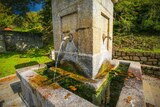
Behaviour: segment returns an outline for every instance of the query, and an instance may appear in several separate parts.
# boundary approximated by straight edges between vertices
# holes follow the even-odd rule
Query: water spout
[[[69,39],[70,43],[72,41],[73,43],[73,35],[71,33],[67,36],[63,37],[63,38],[60,45],[57,56],[55,64],[55,68],[59,67],[58,66],[58,64],[60,53],[62,49],[64,42]],[[56,74],[56,70],[54,70],[54,82],[56,78],[55,79]]]
[[[64,41],[62,41],[60,45],[59,49],[56,60],[55,64],[55,68],[57,68],[58,64],[58,63],[60,52],[62,48]],[[56,70],[54,70],[54,82],[55,80]]]
[[[69,39],[69,41],[72,41],[73,39],[73,35],[71,33],[67,35],[68,36],[63,37],[62,41],[65,41]]]

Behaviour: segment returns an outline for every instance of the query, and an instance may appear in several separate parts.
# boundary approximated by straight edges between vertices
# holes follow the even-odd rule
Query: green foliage
[[[11,13],[11,9],[9,8],[8,8],[1,3],[0,4],[0,29],[7,27],[12,24],[15,18],[15,15],[12,15]]]
[[[33,6],[37,3],[43,2],[40,0],[1,0],[0,2],[8,8],[11,8],[12,13],[18,12],[21,16],[25,16],[28,11],[29,13],[29,5],[33,5]]]
[[[144,35],[135,35],[119,36],[114,36],[114,40],[113,42],[115,51],[116,50],[130,51],[141,52],[160,52],[160,46],[159,42],[160,40],[160,36],[150,35],[146,35],[142,34]]]
[[[114,33],[117,35],[123,35],[133,33],[142,32],[140,31],[147,32],[151,32],[149,33],[156,32],[160,32],[160,16],[159,12],[160,8],[160,0],[133,0],[135,1],[127,0],[120,0],[115,6],[115,11],[114,18],[115,16],[114,25]]]
[[[41,32],[43,29],[41,19],[42,16],[38,14],[40,13],[37,12],[27,12],[25,17],[23,16],[17,16],[17,17],[14,21],[15,26],[16,26],[14,30],[19,31],[24,31],[37,32]]]
[[[33,4],[38,3],[42,1],[32,0],[19,0],[15,2],[16,1],[7,1],[6,3],[6,0],[1,0],[0,3],[0,29],[2,29],[6,27],[10,27],[13,28],[14,31],[33,32],[41,32],[43,30],[41,18],[43,17],[38,13],[40,12],[29,12],[29,8],[28,5],[30,4],[35,5]],[[17,16],[15,13],[15,11],[19,13]]]
[[[52,15],[51,4],[51,0],[44,0],[43,5],[43,9],[44,10],[40,11],[40,15],[43,17],[41,17],[42,23],[43,29],[44,27],[43,31],[44,37],[43,35],[44,42],[45,44],[49,44],[53,45],[53,32],[52,28],[53,30],[52,25]]]

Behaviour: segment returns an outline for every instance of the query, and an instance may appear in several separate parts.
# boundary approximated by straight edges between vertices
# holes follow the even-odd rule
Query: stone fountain
[[[96,107],[94,106],[106,107],[109,102],[110,96],[110,90],[109,71],[105,70],[107,69],[109,70],[114,69],[118,66],[120,61],[116,60],[112,60],[113,21],[113,6],[116,1],[117,0],[57,0],[52,0],[52,9],[54,41],[54,49],[55,49],[52,53],[54,57],[55,63],[55,67],[50,68],[47,72],[54,72],[54,79],[53,84],[49,85],[43,84],[47,80],[43,77],[38,75],[34,70],[38,70],[47,66],[45,65],[38,65],[17,70],[17,74],[21,81],[22,93],[24,100],[29,106],[44,107],[82,107]],[[75,94],[74,91],[79,90],[77,85],[74,87],[70,85],[65,89],[62,84],[66,85],[66,81],[58,82],[67,77],[67,81],[71,79],[73,82],[78,81],[78,83],[83,84],[86,88],[81,89],[82,93],[78,94]],[[139,90],[134,91],[135,96],[141,96],[136,99],[138,106],[143,105],[144,101],[143,102],[142,82],[137,81],[139,82],[135,82],[135,88],[139,87]],[[77,70],[74,73],[62,70],[58,71],[60,66],[67,62],[73,64]],[[129,71],[132,72],[136,71],[135,74],[141,77],[141,71],[140,64],[135,63],[131,62],[123,62],[126,63],[130,63]],[[124,96],[131,94],[126,92],[126,87],[124,87],[119,98],[118,107],[126,104],[122,104]],[[80,94],[90,94],[86,97],[80,97],[84,95]],[[56,77],[56,73],[60,73],[60,76]],[[106,63],[108,68],[103,67]],[[68,90],[71,87],[72,91]],[[58,78],[63,76],[64,78]],[[104,73],[100,71],[105,71]],[[128,107],[132,105],[128,105]]]
[[[113,19],[113,2],[110,0],[56,0],[52,1],[53,26],[54,38],[54,46],[55,50],[54,52],[57,57],[58,52],[60,55],[59,61],[69,61],[74,63],[80,67],[80,71],[87,77],[91,78],[95,78],[102,64],[105,60],[111,60],[112,58],[112,51]],[[62,47],[63,50],[59,50],[61,42],[67,37],[69,36],[72,35],[72,37],[70,37],[71,41],[66,41]]]

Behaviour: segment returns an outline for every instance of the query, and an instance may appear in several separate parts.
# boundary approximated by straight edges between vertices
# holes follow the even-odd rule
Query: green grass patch
[[[15,73],[16,68],[20,68],[33,65],[38,64],[46,63],[51,61],[51,59],[49,59],[49,57],[42,54],[37,53],[33,54],[26,53],[10,52],[6,52],[8,53],[0,54],[0,78],[3,77],[10,75]]]
[[[160,53],[160,36],[150,35],[151,36],[145,35],[128,35],[124,36],[114,36],[114,42],[113,40],[114,49],[117,50],[125,51],[130,52],[147,52]]]

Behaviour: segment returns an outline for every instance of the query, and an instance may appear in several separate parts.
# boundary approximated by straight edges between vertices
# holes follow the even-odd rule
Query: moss
[[[84,83],[87,82],[95,82],[94,80],[83,77],[84,76],[77,75],[73,73],[65,71],[59,68],[50,67],[52,68],[48,69],[45,69],[47,68],[37,70],[36,72],[45,77],[46,78],[48,79],[40,83],[46,84],[44,85],[49,84],[51,86],[52,86],[54,82],[58,83],[60,86],[78,95],[91,102],[92,100],[92,95],[95,94],[96,94],[96,92],[94,88]],[[56,76],[55,81],[53,81],[54,75]],[[56,87],[54,84],[54,88]]]
[[[89,78],[87,78],[83,76],[79,75],[66,71],[63,70],[59,68],[52,67],[51,66],[50,71],[55,72],[55,71],[61,75],[64,76],[68,75],[67,76],[74,79],[78,81],[88,82],[95,83],[96,81]]]
[[[96,104],[101,104],[104,99],[105,99],[105,103],[103,102],[104,104],[106,103],[106,99],[108,99],[108,92],[106,95],[107,88],[110,82],[111,84],[111,103],[108,104],[111,105],[115,105],[118,100],[121,90],[123,86],[124,80],[128,75],[127,72],[129,65],[123,64],[120,63],[120,64],[116,70],[108,71],[114,66],[112,66],[107,63],[103,64],[105,65],[102,65],[100,73],[97,76],[97,77],[102,78],[102,77],[107,79],[106,80],[99,89],[95,90],[96,89],[87,84],[84,83],[89,82],[94,83],[97,81],[90,79],[86,78],[80,75],[75,74],[71,72],[65,71],[63,69],[52,67],[48,69],[46,68],[40,69],[36,71],[38,73],[48,79],[41,82],[42,84],[43,82],[42,86],[45,85],[49,84],[51,86],[55,89],[59,88],[60,86],[70,91],[87,100],[91,102],[95,101],[93,102]],[[56,77],[54,80],[56,81],[53,81],[54,75]],[[60,85],[55,85],[55,82],[59,84]],[[66,97],[64,98],[67,98],[67,94]],[[105,71],[105,76],[104,74]]]
[[[29,77],[29,83],[30,83],[32,87],[37,88],[47,86],[54,88],[52,89],[57,89],[61,87],[57,84],[52,82],[50,83],[46,77],[39,75],[35,75],[37,76]]]
[[[116,70],[112,70],[109,75],[109,78],[111,82],[110,85],[110,101],[109,106],[111,107],[115,107],[119,98],[119,96],[123,86],[124,86],[124,81],[127,76],[128,78],[128,73],[127,73],[129,66],[129,64],[120,63]]]
[[[108,72],[109,74],[109,71],[112,71],[110,70],[114,68],[113,64],[112,66],[109,61],[104,61],[104,62],[101,67],[98,73],[95,78],[97,79],[101,79],[105,76],[106,76]]]

